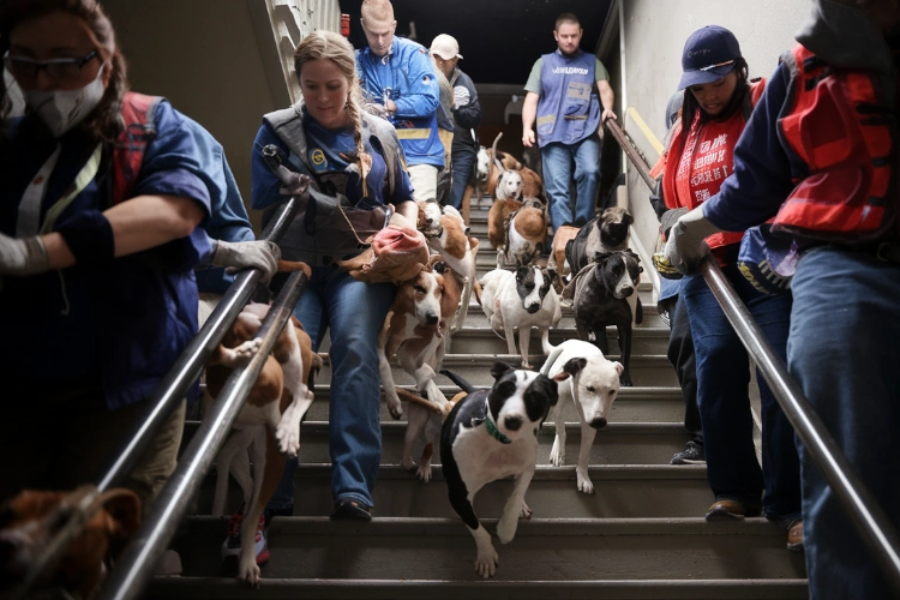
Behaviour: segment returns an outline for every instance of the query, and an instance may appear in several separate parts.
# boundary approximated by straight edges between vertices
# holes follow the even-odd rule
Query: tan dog
[[[522,208],[510,215],[508,225],[505,229],[506,236],[503,244],[497,251],[497,267],[501,268],[506,264],[512,264],[516,266],[528,266],[534,262],[543,249],[547,233],[549,218],[546,207],[542,201],[536,198],[526,198],[523,202]]]
[[[321,367],[321,359],[312,352],[311,340],[297,320],[292,317],[282,330],[251,391],[235,425],[236,429],[266,426],[264,465],[254,462],[255,472],[252,500],[247,507],[241,523],[241,545],[237,577],[258,588],[260,581],[260,572],[258,561],[265,562],[267,550],[257,555],[255,547],[257,527],[266,504],[274,492],[281,478],[287,456],[296,456],[300,442],[300,421],[312,402],[313,396],[306,384],[313,370]],[[252,303],[245,307],[207,364],[207,388],[213,398],[218,396],[232,369],[245,364],[259,349],[261,342],[256,336],[269,309],[269,305]]]
[[[127,489],[115,489],[102,494],[89,506],[97,510],[88,519],[82,531],[73,540],[63,554],[59,564],[47,581],[39,582],[40,587],[60,587],[83,598],[89,598],[103,583],[109,567],[121,553],[131,535],[139,528],[141,519],[141,504],[136,494]],[[51,541],[76,514],[83,505],[86,496],[93,488],[82,488],[71,492],[24,490],[2,508],[4,527],[0,534],[0,596],[21,584],[29,571],[46,552]]]
[[[564,286],[565,277],[571,273],[571,269],[566,259],[566,244],[577,236],[580,228],[569,226],[561,226],[556,231],[553,237],[551,254],[548,261],[548,267],[556,270],[559,276],[555,283],[556,288],[558,293],[561,292]]]
[[[480,240],[468,234],[468,229],[461,214],[452,206],[442,206],[439,215],[435,213],[436,202],[419,202],[419,211],[418,226],[425,236],[429,247],[440,254],[453,272],[463,278],[463,288],[458,306],[450,322],[449,334],[455,333],[463,327],[468,311],[469,303],[477,276],[476,269],[476,258]]]
[[[445,296],[445,279],[438,264],[444,265],[441,255],[432,255],[426,268],[414,278],[403,283],[398,288],[396,297],[378,339],[379,364],[386,401],[392,416],[398,420],[402,415],[402,409],[390,365],[390,359],[395,353],[401,367],[415,379],[417,390],[443,408],[447,401],[433,380],[444,353],[444,335],[446,331],[446,318],[452,317],[456,304],[451,309]]]

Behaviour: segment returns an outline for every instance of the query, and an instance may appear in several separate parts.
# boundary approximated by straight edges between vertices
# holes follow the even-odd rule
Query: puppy
[[[544,203],[536,198],[526,198],[521,208],[510,215],[504,243],[498,250],[497,257],[497,268],[501,268],[506,264],[513,264],[517,266],[526,266],[532,264],[543,249],[546,236],[549,219]]]
[[[570,264],[566,258],[566,247],[569,241],[575,238],[580,229],[575,227],[565,225],[558,228],[554,234],[552,244],[552,250],[548,262],[548,267],[556,270],[559,275],[555,285],[557,292],[561,292],[563,288],[564,284],[571,272]]]
[[[573,273],[577,274],[582,269],[589,265],[596,254],[600,252],[613,252],[626,249],[629,227],[633,223],[634,219],[626,209],[619,207],[611,207],[590,221],[581,228],[571,243],[565,246],[565,256]]]
[[[434,210],[431,206],[423,208],[422,204],[435,205],[435,203],[419,203],[419,228],[423,233],[430,248],[441,255],[453,273],[461,277],[463,285],[459,307],[454,312],[450,321],[449,334],[457,333],[463,326],[467,315],[470,299],[477,276],[476,269],[476,259],[479,245],[479,241],[476,237],[468,235],[468,228],[460,213],[453,206],[443,206],[437,221],[439,227],[435,230],[432,224],[435,215],[427,213]]]
[[[519,344],[523,368],[532,368],[528,361],[531,328],[536,327],[540,330],[542,349],[545,355],[549,354],[552,348],[549,343],[549,328],[557,326],[561,318],[561,309],[558,297],[551,284],[556,275],[555,271],[532,266],[518,268],[515,273],[501,269],[496,269],[485,274],[480,281],[482,291],[479,300],[495,334],[506,339],[509,354],[516,354],[514,335],[515,329],[519,330]]]
[[[568,383],[559,384],[559,402],[552,411],[556,434],[550,457],[550,463],[555,466],[565,465],[566,443],[566,431],[564,417],[564,406],[571,400],[581,421],[581,443],[576,471],[577,489],[585,494],[594,494],[594,488],[588,473],[589,456],[597,430],[606,426],[609,413],[620,389],[619,378],[623,371],[623,364],[606,359],[601,351],[594,345],[580,340],[568,339],[553,350],[541,369],[542,374],[554,378],[564,372],[571,374]]]
[[[446,332],[446,325],[456,308],[445,296],[444,264],[440,255],[432,255],[426,268],[414,278],[403,283],[398,288],[396,297],[378,339],[379,366],[386,400],[391,415],[398,420],[402,415],[402,408],[391,369],[390,359],[395,353],[401,367],[415,379],[417,388],[421,394],[439,406],[443,412],[448,412],[447,400],[433,380],[444,354],[443,338]],[[406,466],[411,469],[411,459]]]
[[[623,371],[620,375],[621,385],[633,386],[630,371],[630,361],[632,334],[632,322],[642,323],[642,307],[636,292],[642,270],[639,257],[629,250],[597,254],[590,268],[583,269],[570,285],[574,287],[575,324],[580,338],[587,341],[592,333],[600,350],[605,354],[609,353],[606,329],[607,325],[615,325],[617,329]],[[636,304],[634,312],[629,300],[633,296]]]
[[[510,476],[517,478],[514,489],[505,506],[497,528],[497,533],[501,543],[509,543],[515,536],[519,515],[529,519],[531,511],[525,503],[525,494],[535,472],[538,429],[558,400],[557,381],[537,373],[515,369],[498,361],[491,370],[495,382],[490,390],[478,390],[450,372],[443,372],[468,394],[456,404],[443,425],[441,435],[441,456],[451,504],[471,532],[477,547],[475,570],[484,578],[494,576],[498,562],[498,555],[491,542],[491,536],[482,526],[473,509],[474,497],[485,484]]]
[[[498,182],[504,171],[517,171],[523,179],[523,195],[529,197],[544,198],[543,180],[537,172],[528,167],[511,155],[505,152],[497,150],[497,145],[503,134],[500,131],[494,141],[489,156],[494,166],[488,177],[487,190],[488,194],[493,195]]]
[[[141,519],[141,502],[135,493],[125,489],[115,489],[101,494],[86,507],[87,496],[93,488],[85,487],[71,492],[24,490],[0,509],[0,594],[4,595],[23,583],[30,570],[40,561],[57,534],[72,522],[87,518],[82,530],[70,543],[47,580],[38,582],[39,587],[61,588],[82,598],[90,598],[104,582],[108,569],[121,553],[130,537],[139,528]],[[80,514],[86,508],[87,514]]]
[[[310,374],[322,364],[319,357],[312,352],[310,339],[296,319],[292,317],[280,334],[257,379],[235,424],[236,429],[264,426],[266,431],[265,452],[259,451],[254,462],[253,494],[241,522],[241,544],[237,577],[257,588],[260,582],[260,572],[255,547],[257,527],[267,502],[274,492],[281,478],[287,456],[296,456],[300,442],[300,422],[314,398],[305,381],[310,381]],[[232,370],[246,363],[260,349],[261,341],[256,336],[269,309],[269,305],[252,303],[244,308],[208,362],[206,373],[208,391],[213,398],[218,396]],[[266,562],[268,552],[260,552],[259,561]]]

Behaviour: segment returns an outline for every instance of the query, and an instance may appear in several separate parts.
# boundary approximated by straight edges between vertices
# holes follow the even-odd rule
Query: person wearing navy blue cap
[[[898,62],[900,47],[900,5],[894,0],[814,0],[809,20],[800,28],[794,45],[775,71],[734,152],[735,171],[714,197],[679,219],[664,256],[674,266],[689,273],[709,250],[703,242],[713,231],[741,231],[766,222],[797,249],[790,288],[793,301],[786,367],[857,479],[867,487],[869,508],[881,507],[887,524],[900,530],[900,458],[895,439],[900,427],[900,345],[900,320],[896,317],[900,282],[900,193],[898,186],[898,143],[896,119],[900,109]],[[803,446],[800,450],[806,561],[810,600],[842,598],[899,598],[897,575],[872,550],[875,545],[823,475],[813,449]],[[865,340],[866,351],[849,351],[848,340]],[[890,530],[877,532],[890,543]]]
[[[681,279],[678,302],[686,311],[696,359],[697,401],[701,419],[708,480],[716,500],[705,513],[708,521],[730,521],[763,514],[788,530],[787,547],[795,551],[803,547],[799,461],[794,441],[794,432],[764,380],[758,376],[762,416],[762,470],[757,460],[752,437],[753,423],[749,399],[749,361],[747,353],[701,275],[697,274]],[[714,196],[733,169],[733,151],[765,83],[748,81],[748,67],[734,33],[719,26],[709,26],[692,33],[685,45],[682,57],[683,72],[679,87],[684,90],[682,108],[669,136],[669,144],[653,173],[661,177],[656,207],[664,229],[675,223],[678,217]],[[768,295],[756,290],[738,269],[736,258],[743,233],[714,233],[705,241],[741,300],[745,302],[777,355],[785,358],[791,306],[790,295]]]

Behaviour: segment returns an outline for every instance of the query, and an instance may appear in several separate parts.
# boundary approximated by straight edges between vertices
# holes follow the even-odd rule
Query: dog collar
[[[486,398],[485,408],[486,412],[485,425],[487,432],[493,437],[504,444],[509,444],[513,442],[500,431],[492,419],[490,413],[489,401]]]

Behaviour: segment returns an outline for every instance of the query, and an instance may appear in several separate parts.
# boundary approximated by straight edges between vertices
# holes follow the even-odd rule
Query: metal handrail
[[[844,509],[863,536],[881,566],[888,581],[900,592],[900,537],[879,504],[857,474],[780,358],[775,354],[747,308],[739,298],[713,258],[709,255],[701,266],[700,271],[733,328],[765,379],[784,413]],[[633,149],[622,147],[651,189],[655,186],[647,165]],[[626,138],[618,124],[607,120],[607,126],[621,146]]]
[[[186,395],[214,350],[258,285],[263,272],[257,269],[248,269],[238,275],[210,316],[179,357],[177,361],[157,386],[149,400],[150,410],[122,452],[96,488],[81,488],[84,495],[82,504],[89,505],[101,498],[104,492],[121,483],[134,468],[160,429]],[[70,544],[83,530],[88,520],[85,515],[74,514],[70,522],[51,539],[41,558],[26,575],[22,584],[13,591],[11,598],[22,598],[56,566]],[[292,198],[277,209],[259,239],[278,242],[286,231],[301,205],[302,196]]]
[[[291,275],[270,309],[256,337],[261,340],[261,347],[246,366],[235,369],[226,381],[222,390],[179,460],[178,466],[161,492],[145,522],[120,557],[100,597],[107,600],[139,597],[152,575],[153,567],[175,534],[176,528],[172,526],[184,517],[194,496],[219,449],[226,439],[274,345],[306,286],[308,276],[302,271],[296,271]]]

